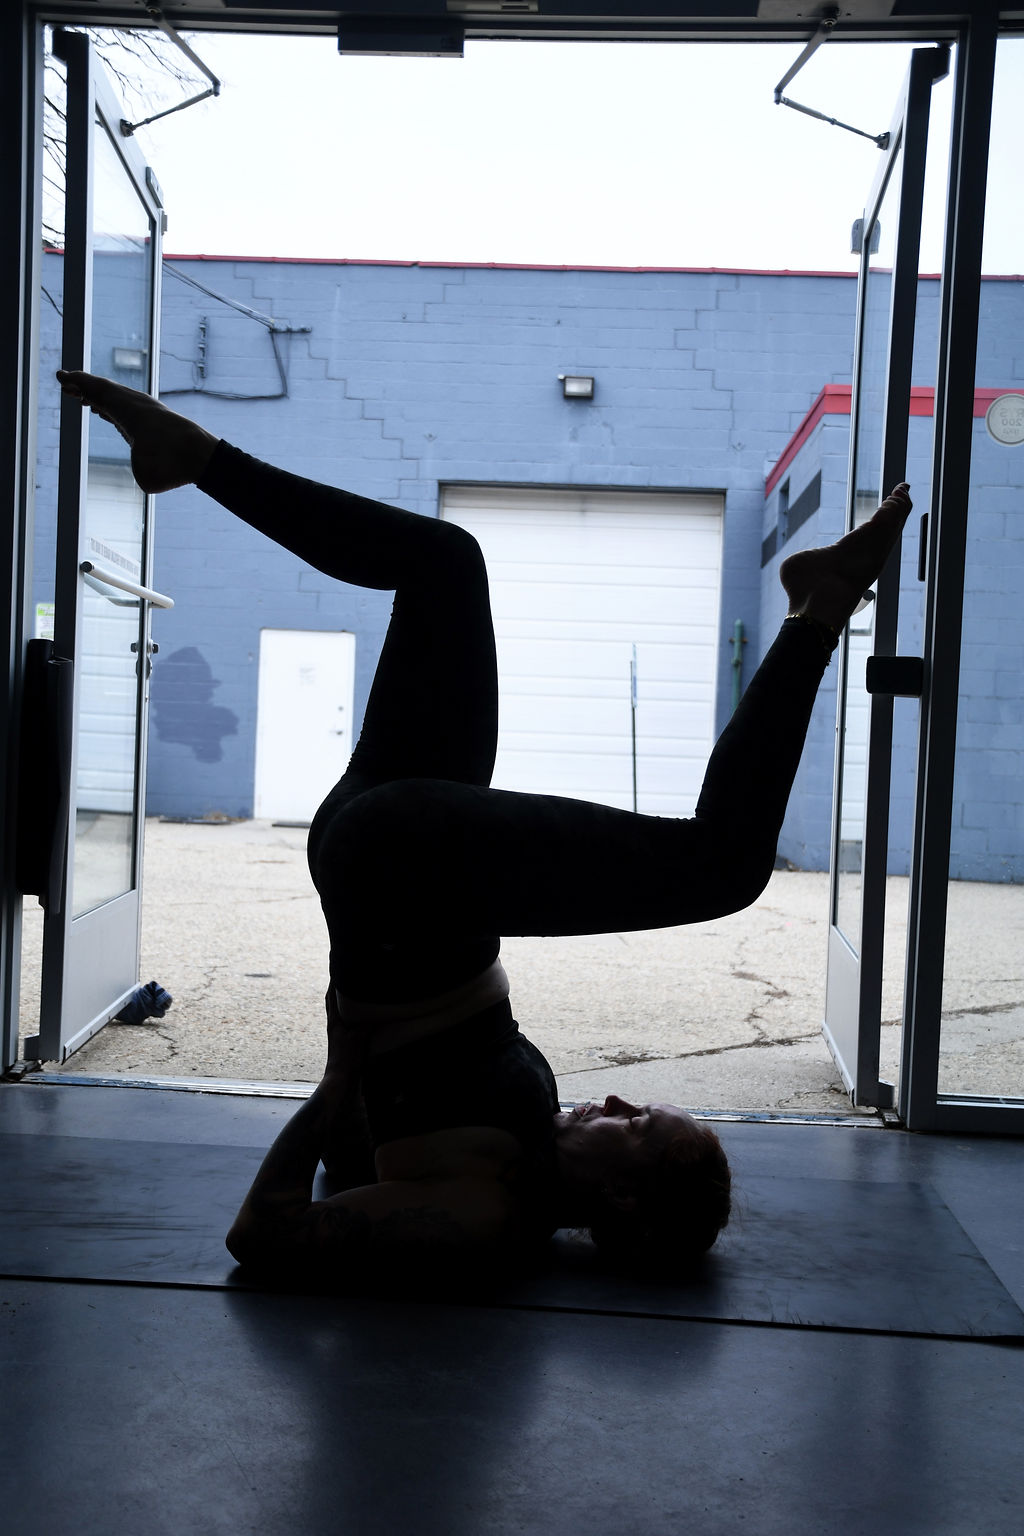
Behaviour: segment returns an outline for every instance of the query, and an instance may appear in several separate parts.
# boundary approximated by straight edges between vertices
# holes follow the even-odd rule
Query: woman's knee
[[[423,547],[429,545],[436,551],[443,551],[448,560],[457,562],[464,561],[469,564],[482,563],[483,558],[478,541],[472,533],[457,523],[443,517],[422,516],[417,519]]]
[[[449,571],[458,571],[461,577],[470,576],[486,578],[486,570],[483,553],[475,536],[466,529],[455,523],[439,517],[434,524],[438,545],[443,549],[445,565]]]
[[[774,843],[769,847],[757,841],[745,841],[734,846],[726,861],[729,874],[727,885],[730,912],[739,912],[753,905],[767,888],[775,867],[776,851]]]
[[[691,867],[700,870],[700,904],[707,919],[716,919],[742,911],[757,901],[767,887],[774,869],[776,856],[775,841],[731,831],[725,832],[698,818],[692,822],[681,824],[699,831],[702,835],[692,838],[692,846],[697,855]]]

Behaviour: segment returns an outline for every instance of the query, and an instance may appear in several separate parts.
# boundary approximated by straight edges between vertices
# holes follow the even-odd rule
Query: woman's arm
[[[310,1208],[313,1183],[319,1163],[326,1152],[329,1158],[348,1122],[361,1111],[360,1077],[365,1041],[342,1025],[334,1000],[333,989],[329,988],[326,1000],[328,1047],[327,1064],[322,1082],[277,1136],[262,1164],[227,1237],[227,1247],[240,1262],[274,1239]],[[372,1150],[368,1145],[369,1167],[363,1161],[363,1182],[373,1179]]]
[[[332,986],[325,997],[328,1046],[328,1054],[325,1078],[334,1084],[320,1134],[320,1157],[334,1192],[372,1184],[376,1181],[374,1149],[361,1088],[362,1066],[366,1042],[365,1033],[346,1025],[340,1015]]]
[[[241,1263],[251,1259],[257,1246],[264,1246],[271,1237],[285,1230],[310,1207],[313,1182],[320,1159],[322,1145],[330,1127],[344,1110],[350,1091],[344,1077],[327,1074],[309,1098],[283,1128],[269,1150],[228,1234],[227,1247]]]
[[[325,1130],[350,1088],[342,1074],[328,1073],[311,1097],[281,1131],[267,1155],[226,1239],[229,1250],[240,1264],[280,1278],[310,1279],[340,1283],[370,1278],[417,1281],[452,1265],[486,1261],[497,1253],[515,1225],[514,1204],[508,1190],[491,1171],[489,1160],[466,1159],[463,1173],[432,1146],[450,1133],[423,1138],[422,1158],[407,1159],[408,1177],[388,1180],[319,1201],[310,1199]],[[427,1176],[415,1177],[417,1163]]]

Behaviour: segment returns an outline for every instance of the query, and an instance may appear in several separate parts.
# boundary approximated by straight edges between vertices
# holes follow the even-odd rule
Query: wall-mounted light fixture
[[[112,364],[115,369],[127,371],[140,371],[144,370],[147,355],[144,349],[124,347],[113,347],[112,352]]]
[[[566,374],[558,375],[563,387],[563,397],[567,399],[593,399],[595,382],[594,377]]]

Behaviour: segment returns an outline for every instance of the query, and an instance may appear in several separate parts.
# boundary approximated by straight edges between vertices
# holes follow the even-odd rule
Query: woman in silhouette
[[[496,745],[497,681],[486,572],[477,543],[455,524],[395,509],[264,465],[140,393],[88,374],[60,373],[62,389],[114,424],[132,446],[132,469],[142,489],[156,493],[191,483],[301,558],[338,581],[396,592],[392,616],[352,760],[311,823],[307,857],[329,930],[328,1059],[323,1080],[271,1147],[228,1235],[228,1249],[245,1266],[328,1283],[406,1275],[415,1286],[434,1272],[505,1266],[542,1245],[559,1226],[587,1226],[600,1248],[639,1264],[686,1264],[710,1247],[729,1216],[728,1162],[714,1133],[678,1107],[618,1099],[561,1110],[549,1065],[517,1028],[499,955],[501,934],[559,935],[647,929],[712,919],[750,905],[768,881],[815,694],[839,633],[897,542],[911,505],[906,485],[898,486],[870,521],[828,549],[799,552],[781,566],[790,613],[713,752],[693,819],[666,819],[560,798],[490,789]],[[338,1192],[313,1200],[313,1178],[322,1160]]]

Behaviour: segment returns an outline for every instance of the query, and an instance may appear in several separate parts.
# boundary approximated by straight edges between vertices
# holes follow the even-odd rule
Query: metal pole
[[[742,659],[742,649],[745,642],[743,621],[739,619],[735,621],[732,642],[733,652],[731,664],[733,670],[732,685],[732,713],[737,709],[742,694],[741,681]]]

